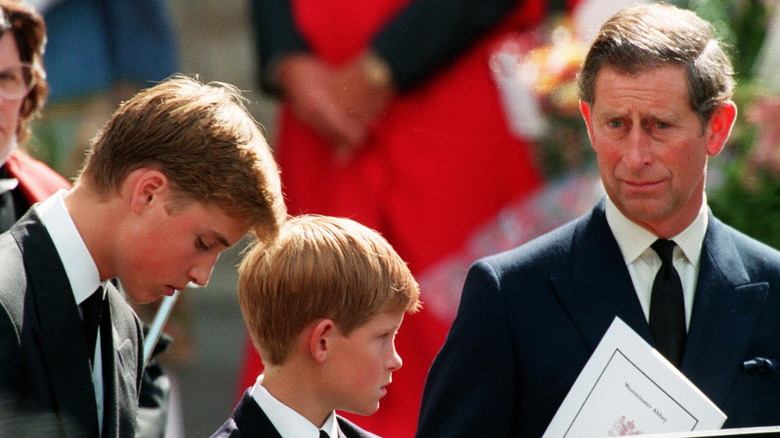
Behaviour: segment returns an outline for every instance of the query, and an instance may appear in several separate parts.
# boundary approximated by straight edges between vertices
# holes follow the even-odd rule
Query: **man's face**
[[[191,282],[201,286],[206,285],[220,252],[237,243],[248,231],[245,222],[229,216],[219,207],[195,202],[170,211],[164,201],[147,210],[128,227],[123,230],[122,247],[114,263],[118,277],[130,298],[139,303],[149,303],[183,288]]]
[[[683,66],[670,65],[630,75],[610,67],[603,67],[597,76],[593,106],[582,103],[581,108],[597,158],[601,176],[606,192],[621,212],[631,220],[662,237],[669,237],[680,232],[692,222],[702,206],[705,182],[707,157],[719,153],[728,136],[736,111],[732,104],[719,108],[703,129],[701,121],[691,108],[688,100],[687,74]]]
[[[16,133],[19,120],[21,107],[24,97],[13,99],[9,99],[0,95],[0,159],[5,158],[15,144],[16,140]],[[14,37],[13,32],[7,31],[0,38],[0,72],[4,71],[10,67],[18,66],[20,62],[20,55]]]
[[[330,347],[328,366],[329,371],[324,379],[330,387],[328,393],[332,396],[331,404],[340,410],[365,415],[373,414],[379,407],[379,401],[387,392],[386,386],[392,382],[391,374],[402,366],[402,361],[395,348],[395,337],[403,319],[404,312],[390,312],[380,314],[346,336],[337,334]]]

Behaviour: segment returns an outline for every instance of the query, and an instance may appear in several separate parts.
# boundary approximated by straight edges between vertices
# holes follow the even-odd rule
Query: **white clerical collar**
[[[38,215],[49,234],[59,255],[72,289],[77,306],[79,305],[95,291],[101,283],[97,267],[70,215],[64,202],[64,196],[67,190],[60,190],[49,198],[34,206]]]
[[[608,223],[615,237],[623,255],[626,264],[632,263],[658,239],[654,234],[625,217],[607,195],[606,200],[606,215]],[[670,238],[678,245],[690,263],[698,267],[704,237],[708,224],[708,214],[706,196],[699,212],[694,221],[679,234]]]
[[[338,438],[338,426],[335,415],[335,412],[331,412],[324,423],[322,428],[318,428],[303,416],[274,397],[268,391],[262,384],[263,375],[259,375],[255,384],[250,391],[251,395],[261,408],[274,426],[283,438],[319,438],[319,430],[321,429],[327,432],[331,438]]]

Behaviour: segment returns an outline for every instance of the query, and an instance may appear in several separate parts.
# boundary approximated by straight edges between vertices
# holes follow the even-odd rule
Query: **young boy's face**
[[[130,298],[139,303],[149,303],[183,288],[191,282],[201,286],[206,284],[220,252],[237,243],[248,231],[245,222],[227,215],[220,207],[195,202],[170,212],[165,207],[165,202],[159,202],[156,206],[135,220],[129,230],[125,229],[123,250],[119,260],[114,261],[118,277]]]
[[[379,408],[379,401],[387,392],[386,386],[392,381],[391,374],[402,366],[402,361],[395,349],[395,336],[403,320],[404,312],[391,312],[377,315],[364,325],[354,330],[348,337],[337,333],[328,357],[330,364],[328,382],[335,409],[369,416]]]

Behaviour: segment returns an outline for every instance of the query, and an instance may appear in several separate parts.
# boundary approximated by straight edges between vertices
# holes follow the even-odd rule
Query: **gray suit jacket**
[[[652,336],[621,253],[607,223],[603,200],[587,215],[519,248],[475,262],[467,277],[458,313],[445,343],[430,370],[424,393],[418,431],[420,437],[502,436],[540,437],[614,317],[618,316],[652,345]],[[750,239],[711,216],[703,245],[699,275],[688,335],[680,370],[729,416],[724,427],[780,425],[780,372],[769,367],[745,367],[744,363],[760,356],[780,365],[780,252]]]
[[[21,433],[25,431],[32,436],[38,428],[47,431],[46,435],[75,438],[98,437],[97,411],[86,344],[77,307],[61,261],[48,233],[35,212],[31,210],[7,232],[0,236],[0,356],[0,395],[2,402],[1,416]],[[109,286],[104,310],[111,318],[102,318],[101,329],[104,375],[104,401],[105,411],[103,437],[132,437],[135,433],[137,402],[142,374],[142,335],[140,322],[122,296],[113,286]]]

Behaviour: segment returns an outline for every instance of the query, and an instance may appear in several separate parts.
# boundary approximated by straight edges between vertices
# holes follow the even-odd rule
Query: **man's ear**
[[[593,134],[592,123],[592,107],[588,104],[580,100],[579,105],[580,112],[584,120],[591,145],[593,144]]]
[[[318,363],[323,363],[327,358],[332,346],[333,338],[335,334],[335,325],[332,320],[327,318],[315,322],[309,334],[308,341],[308,345],[311,356]]]
[[[169,195],[170,189],[170,183],[167,177],[161,172],[157,170],[148,168],[141,168],[133,171],[127,176],[123,185],[130,197],[130,205],[133,212],[139,212],[159,202],[161,202]]]
[[[707,150],[708,155],[714,156],[720,153],[723,149],[730,135],[737,116],[737,107],[733,102],[727,101],[719,106],[713,113],[708,124],[709,128]]]

